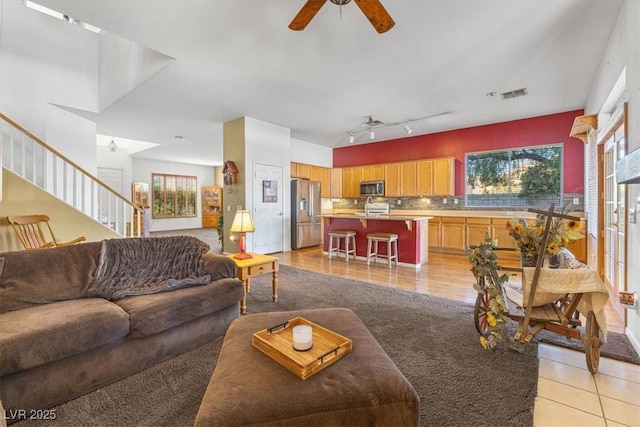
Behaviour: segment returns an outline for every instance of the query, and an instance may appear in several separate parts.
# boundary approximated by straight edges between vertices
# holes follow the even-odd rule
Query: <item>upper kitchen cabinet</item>
[[[330,187],[329,189],[331,198],[342,198],[342,180],[343,176],[342,172],[342,168],[331,168],[330,171]]]
[[[360,196],[360,183],[362,180],[362,167],[348,167],[342,169],[342,198],[356,198]]]
[[[361,169],[362,177],[362,181],[377,181],[385,179],[384,172],[384,165],[368,165],[366,166],[362,166]]]
[[[401,196],[400,177],[400,165],[397,163],[393,163],[384,165],[385,177],[385,197],[397,197]]]
[[[416,162],[417,174],[417,194],[423,196],[428,196],[433,195],[433,178],[433,165],[434,161],[430,159],[428,160],[423,160]]]
[[[406,197],[413,197],[417,195],[417,169],[416,162],[406,162],[400,164],[400,185],[401,189],[400,192],[401,196]]]
[[[300,163],[291,162],[291,177],[309,179],[311,178],[311,165]]]
[[[331,198],[331,168],[321,167],[320,170],[321,194],[321,198]]]
[[[453,158],[439,158],[433,160],[433,177],[434,188],[433,195],[442,196],[451,196],[455,195],[455,159]]]
[[[322,177],[321,175],[321,171],[322,167],[318,166],[311,165],[310,167],[310,171],[309,178],[311,181],[316,181],[320,182]]]

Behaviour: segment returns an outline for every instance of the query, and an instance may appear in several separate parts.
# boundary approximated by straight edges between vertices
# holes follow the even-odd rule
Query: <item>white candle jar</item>
[[[300,351],[304,351],[308,350],[312,347],[313,343],[312,334],[312,330],[311,326],[307,325],[298,325],[293,327],[293,349]]]

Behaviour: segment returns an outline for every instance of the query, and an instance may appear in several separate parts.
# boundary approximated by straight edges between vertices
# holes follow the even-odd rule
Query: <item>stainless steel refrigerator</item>
[[[291,218],[292,231],[291,234],[292,240],[291,245],[293,250],[307,247],[320,245],[322,240],[321,229],[321,221],[320,214],[321,210],[320,191],[320,182],[312,181],[305,179],[293,179],[291,182],[291,205],[292,209]]]

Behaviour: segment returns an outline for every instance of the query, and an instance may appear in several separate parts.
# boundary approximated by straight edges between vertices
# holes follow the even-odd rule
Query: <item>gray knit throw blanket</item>
[[[210,247],[207,243],[191,236],[172,236],[153,238],[131,238],[103,240],[98,265],[94,279],[88,290],[88,297],[101,297],[112,301],[130,296],[157,293],[185,287],[207,284],[211,282],[211,276],[203,271],[203,260]]]

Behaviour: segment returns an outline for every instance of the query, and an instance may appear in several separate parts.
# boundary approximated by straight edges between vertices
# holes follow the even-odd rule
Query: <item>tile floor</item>
[[[640,427],[640,365],[629,364],[606,358],[600,358],[598,373],[592,376],[587,368],[584,353],[578,352],[555,346],[539,344],[539,367],[538,394],[535,401],[534,416],[534,427],[570,426],[591,427],[610,427],[627,426]]]

